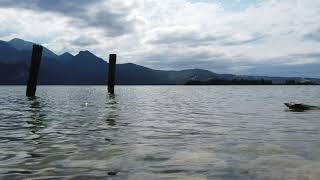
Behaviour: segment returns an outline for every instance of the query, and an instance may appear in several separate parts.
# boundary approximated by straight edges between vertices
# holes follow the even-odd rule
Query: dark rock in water
[[[283,103],[291,110],[298,111],[313,110],[320,110],[320,107],[316,106],[313,106],[300,103]]]
[[[109,142],[113,141],[111,139],[107,138],[105,138],[105,141]]]
[[[116,176],[117,174],[117,172],[108,172],[108,175],[111,176]]]

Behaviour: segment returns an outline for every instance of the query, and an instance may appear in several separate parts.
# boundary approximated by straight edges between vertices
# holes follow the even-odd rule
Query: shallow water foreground
[[[287,111],[283,103],[293,101],[316,105],[320,105],[320,86],[203,86],[199,87],[173,86],[117,86],[115,96],[109,96],[105,86],[40,86],[37,93],[38,98],[32,100],[25,97],[25,86],[1,86],[0,91],[0,179],[107,179],[218,179],[222,180],[241,179],[252,179],[267,180],[271,179],[320,180],[320,111],[293,112]]]

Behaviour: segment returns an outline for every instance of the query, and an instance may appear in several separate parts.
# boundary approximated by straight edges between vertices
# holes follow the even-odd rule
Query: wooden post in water
[[[115,79],[116,73],[116,61],[117,55],[115,54],[110,54],[109,57],[109,64],[108,81],[108,91],[110,94],[114,94]]]
[[[37,87],[38,77],[41,61],[42,54],[43,48],[42,46],[33,44],[35,45],[33,45],[32,57],[29,72],[29,77],[27,87],[26,96],[29,97],[35,97],[36,89]]]

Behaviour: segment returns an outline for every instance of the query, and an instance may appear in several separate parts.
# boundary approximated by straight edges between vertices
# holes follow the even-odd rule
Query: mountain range
[[[52,51],[45,47],[44,46],[39,78],[39,84],[46,85],[105,85],[107,81],[107,76],[108,62],[88,51],[80,51],[77,55],[73,55],[67,52],[61,55],[57,55]],[[270,80],[275,84],[282,84],[289,80],[304,81],[311,81],[317,84],[320,84],[320,79],[294,77],[290,78],[284,77],[247,76],[240,76],[229,74],[217,74],[207,70],[197,69],[193,69],[177,71],[154,70],[146,67],[131,63],[127,63],[125,64],[117,64],[117,84],[128,85],[181,85],[191,80],[198,81],[207,81],[213,79],[219,79],[228,80],[241,79],[256,80],[261,79]],[[15,38],[9,41],[0,41],[0,85],[23,85],[27,82],[33,43],[20,39]]]

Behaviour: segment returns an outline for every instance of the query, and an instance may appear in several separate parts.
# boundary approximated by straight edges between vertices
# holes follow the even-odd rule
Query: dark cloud
[[[131,11],[130,7],[126,8],[119,8],[114,10],[112,6],[112,2],[109,0],[27,0],[29,1],[21,0],[0,0],[0,7],[4,7],[19,8],[27,9],[39,12],[39,11],[57,13],[61,15],[69,17],[73,19],[72,23],[81,27],[94,27],[102,29],[109,36],[120,36],[134,31],[136,26],[137,20],[133,19],[127,19]]]
[[[123,12],[119,13],[120,12],[104,11],[100,11],[98,12],[93,14],[87,18],[87,21],[84,21],[84,25],[96,27],[99,27],[105,30],[106,34],[110,35],[111,36],[118,36],[126,34],[135,31],[136,25],[139,22],[136,20],[127,20],[127,12]]]
[[[27,0],[29,1],[21,0],[1,0],[0,2],[0,6],[5,7],[21,8],[35,10],[41,11],[45,11],[58,12],[66,15],[75,16],[81,16],[82,12],[80,11],[85,11],[92,6],[102,2],[102,0]]]

